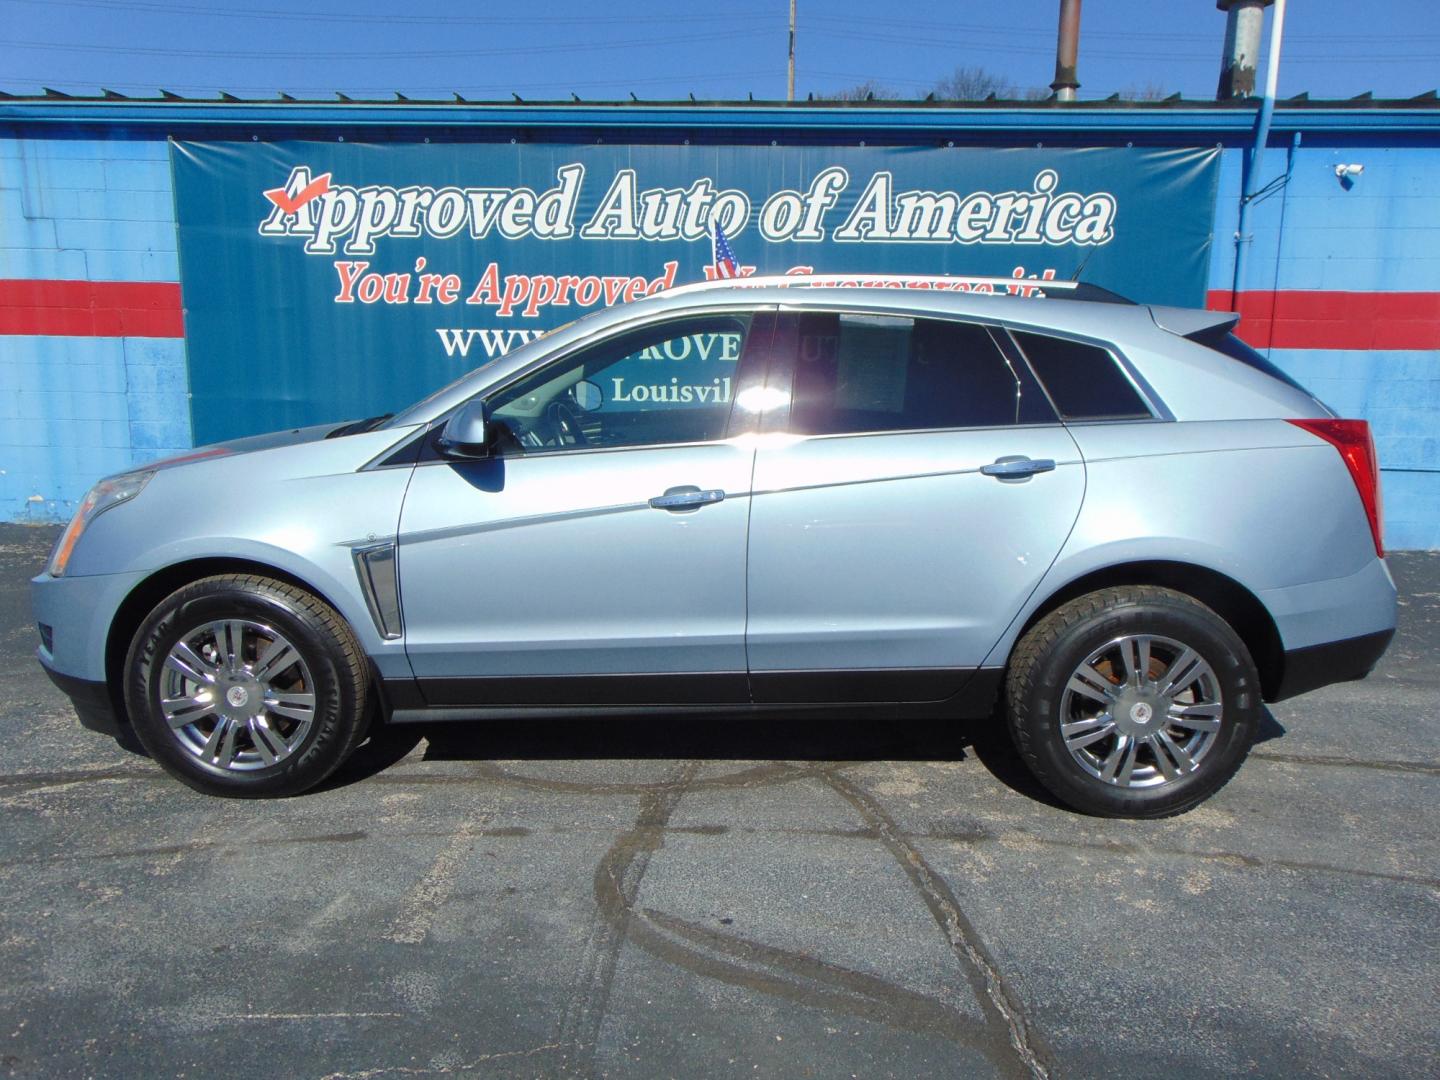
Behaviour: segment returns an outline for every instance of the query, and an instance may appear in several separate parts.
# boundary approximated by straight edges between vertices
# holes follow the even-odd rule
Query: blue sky
[[[784,97],[787,0],[735,0],[735,4],[578,0],[503,4],[482,0],[436,0],[423,6],[378,0],[0,0],[0,89],[33,94],[43,85],[74,93],[104,86],[129,95],[153,94],[159,86],[192,97],[228,90],[243,96],[327,95],[331,92],[445,97],[453,90],[480,99],[524,98],[642,99]],[[922,96],[937,79],[959,65],[982,65],[1023,88],[1045,86],[1053,75],[1057,0],[968,3],[946,0],[880,4],[843,0],[800,0],[797,97],[875,80],[907,95]],[[1440,85],[1440,5],[1431,0],[1292,0],[1287,21],[1280,95],[1309,91],[1312,97],[1348,97],[1370,89],[1379,97],[1408,97]],[[1088,0],[1084,8],[1080,65],[1082,98],[1146,88],[1213,98],[1225,20],[1212,0]]]

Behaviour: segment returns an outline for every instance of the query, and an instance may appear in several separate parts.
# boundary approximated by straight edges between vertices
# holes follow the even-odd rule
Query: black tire
[[[364,739],[368,725],[368,663],[347,623],[327,604],[297,586],[260,576],[232,574],[204,578],[175,591],[155,608],[137,631],[128,653],[124,673],[125,702],[136,734],[150,755],[173,776],[199,791],[218,796],[252,798],[295,795],[320,783],[336,770]],[[209,623],[237,620],[266,625],[286,638],[302,660],[308,683],[299,688],[313,694],[313,714],[303,735],[295,725],[295,741],[288,754],[271,763],[253,761],[243,772],[207,761],[184,739],[202,728],[173,729],[160,705],[166,658],[178,643]],[[250,757],[259,757],[258,739],[238,726],[237,743],[251,745]]]
[[[1044,617],[1024,635],[1012,655],[1006,682],[1009,727],[1018,752],[1040,783],[1067,805],[1090,814],[1115,817],[1157,818],[1186,812],[1218,791],[1238,769],[1254,740],[1263,709],[1258,672],[1245,645],[1229,624],[1211,609],[1183,593],[1150,585],[1108,588],[1072,600]],[[1205,752],[1195,758],[1193,769],[1170,779],[1160,774],[1159,746],[1148,746],[1135,735],[1142,771],[1147,771],[1154,786],[1124,787],[1091,774],[1066,745],[1061,726],[1061,709],[1067,686],[1082,663],[1124,635],[1150,635],[1187,645],[1209,666],[1224,715]],[[1095,756],[1119,744],[1119,728],[1100,744]],[[1140,724],[1150,723],[1152,736],[1160,721],[1142,710]],[[1118,675],[1118,665],[1104,669],[1113,679]],[[1168,755],[1164,764],[1173,770],[1177,759]],[[1113,706],[1091,706],[1104,711],[1123,712]],[[1084,702],[1083,695],[1071,695],[1072,702]],[[1195,735],[1166,727],[1167,733]]]

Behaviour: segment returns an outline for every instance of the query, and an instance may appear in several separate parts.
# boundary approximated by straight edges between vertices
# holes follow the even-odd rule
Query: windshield
[[[419,423],[431,410],[432,404],[449,394],[474,376],[503,360],[511,360],[528,355],[538,345],[556,334],[597,313],[591,314],[542,332],[525,344],[505,355],[492,358],[484,364],[465,372],[455,379],[439,388],[424,398],[392,416],[383,426],[389,428],[399,428]]]
[[[484,364],[462,374],[451,382],[444,385],[414,404],[391,417],[385,426],[391,428],[403,427],[419,422],[419,418],[429,411],[428,407],[435,401],[445,395],[475,374],[491,366],[504,357],[496,357]]]

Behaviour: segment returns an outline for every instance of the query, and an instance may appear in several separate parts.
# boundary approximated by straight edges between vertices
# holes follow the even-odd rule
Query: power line
[[[688,83],[727,83],[744,79],[774,76],[774,71],[768,70],[738,71],[705,75],[703,80],[695,79],[693,73],[559,83],[555,81],[526,83],[509,82],[486,84],[463,83],[438,86],[407,86],[404,90],[414,94],[447,94],[471,91],[479,93],[521,91],[554,91],[562,97],[572,90],[605,87],[627,87],[665,83],[684,85]],[[272,95],[278,91],[274,85],[196,84],[175,83],[165,80],[163,88],[174,91],[191,91],[218,94],[222,91]],[[290,86],[287,91],[299,94],[334,95],[338,90],[347,94],[368,94],[387,95],[396,92],[396,86]],[[78,86],[75,81],[44,76],[10,75],[6,79],[41,86]],[[141,83],[104,80],[105,88],[158,91],[161,87],[156,83]]]
[[[608,15],[592,13],[571,16],[537,15],[512,16],[418,15],[369,15],[365,13],[297,11],[292,9],[219,7],[152,0],[2,0],[6,3],[77,7],[120,12],[142,12],[169,15],[184,14],[211,17],[292,21],[323,21],[391,25],[520,25],[654,24],[655,15]],[[998,35],[1012,39],[1016,36],[1053,38],[1054,30],[1046,27],[1017,27],[1012,24],[992,24],[807,13],[807,21],[845,26],[864,25]],[[779,23],[784,10],[768,6],[749,10],[728,9],[722,13],[666,13],[663,20],[668,23],[728,22],[768,19]],[[1188,40],[1214,42],[1223,34],[1217,24],[1216,32],[1086,30],[1087,41],[1096,38]],[[1334,42],[1338,40],[1384,42],[1397,40],[1396,34],[1357,34],[1347,31],[1343,34],[1286,34],[1290,41]],[[1440,34],[1408,33],[1397,35],[1403,41],[1440,40]]]
[[[168,15],[180,14],[266,20],[357,23],[388,25],[400,24],[449,26],[460,25],[506,25],[624,23],[654,24],[653,15],[619,16],[592,14],[569,16],[478,16],[370,15],[346,12],[306,12],[287,9],[239,8],[219,8],[190,4],[175,4],[134,0],[112,3],[105,0],[4,0],[9,3],[24,3],[33,5],[82,7],[120,12],[132,11]],[[674,14],[665,16],[665,22],[728,22],[761,19],[774,14],[769,8],[708,14]]]
[[[816,29],[811,33],[834,38],[901,44],[909,48],[932,48],[952,51],[975,45],[961,40],[932,38],[927,40],[918,40],[904,36],[862,31]],[[1333,63],[1347,61],[1433,62],[1440,59],[1440,54],[1384,55],[1357,55],[1328,53],[1324,55],[1286,56],[1286,63]],[[987,45],[986,51],[1024,55],[1053,56],[1053,47],[1048,48],[1025,45]],[[1215,57],[1209,55],[1146,52],[1142,55],[1148,60],[1163,60],[1169,62],[1194,62],[1215,63]],[[1136,59],[1136,52],[1099,49],[1087,49],[1085,55],[1091,58],[1129,60]]]
[[[156,48],[133,46],[21,41],[0,42],[9,47],[68,52],[93,52],[148,55],[172,57],[263,59],[271,60],[302,59],[308,62],[348,60],[469,58],[491,56],[529,55],[651,47],[692,42],[693,35],[682,35],[673,37],[629,39],[614,41],[591,41],[560,45],[520,46],[479,50],[414,50],[375,52],[347,51],[330,55],[318,55],[312,50],[298,51]],[[740,39],[766,34],[764,29],[752,28],[707,34],[707,41]]]
[[[1020,35],[1054,39],[1054,28],[1034,27],[1019,27],[997,24],[977,24],[854,16],[822,15],[809,16],[810,21],[849,27],[858,24],[869,24],[896,29],[937,30],[975,34],[998,35],[1008,39]],[[1114,38],[1123,40],[1144,39],[1170,39],[1214,43],[1223,38],[1223,29],[1218,26],[1215,33],[1168,31],[1123,31],[1085,30],[1085,39]],[[1387,34],[1359,35],[1350,33],[1325,35],[1290,34],[1287,30],[1286,40],[1332,43],[1339,41],[1370,41],[1374,42],[1440,40],[1440,34]]]

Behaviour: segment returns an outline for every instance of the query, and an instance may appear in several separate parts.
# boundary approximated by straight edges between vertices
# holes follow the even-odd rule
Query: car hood
[[[208,445],[182,454],[148,463],[141,467],[146,470],[166,469],[215,458],[281,448],[366,432],[378,418],[322,424],[255,435]]]

